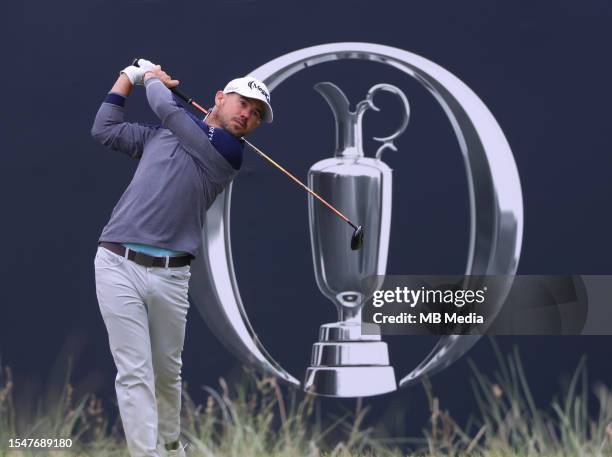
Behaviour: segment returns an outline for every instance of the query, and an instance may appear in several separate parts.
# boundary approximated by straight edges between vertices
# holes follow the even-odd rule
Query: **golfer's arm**
[[[177,104],[168,88],[157,77],[151,77],[145,81],[147,98],[152,109],[159,118],[163,125],[173,133],[188,153],[204,163],[208,154],[219,154],[212,145],[205,132],[199,127],[193,121],[184,109]]]
[[[91,134],[94,139],[104,145],[111,148],[125,153],[136,159],[141,158],[145,142],[154,130],[150,127],[124,122],[126,97],[130,94],[132,86],[128,78],[123,74],[121,74],[102,103],[97,113],[91,130]]]
[[[130,81],[127,76],[122,72],[116,81],[110,91],[121,95],[127,98],[130,94],[132,89],[132,85]]]

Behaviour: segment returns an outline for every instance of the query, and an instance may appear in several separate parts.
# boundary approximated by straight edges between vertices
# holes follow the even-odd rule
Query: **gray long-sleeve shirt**
[[[176,103],[171,93],[158,78],[150,78],[145,83],[147,100],[162,124],[159,128],[124,122],[123,97],[111,93],[98,110],[91,132],[93,137],[103,144],[140,160],[132,180],[113,210],[109,221],[102,231],[99,241],[123,243],[131,242],[145,244],[189,253],[195,257],[199,251],[205,211],[210,207],[216,197],[236,175],[237,171],[215,148],[211,142],[215,128],[206,129],[197,125],[186,111]],[[242,147],[236,138],[237,147]]]

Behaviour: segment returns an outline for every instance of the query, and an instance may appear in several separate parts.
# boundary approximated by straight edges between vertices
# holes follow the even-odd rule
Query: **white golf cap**
[[[263,102],[265,107],[264,120],[266,122],[271,123],[273,119],[273,113],[270,101],[270,97],[268,89],[262,82],[250,76],[237,78],[230,81],[226,86],[222,92],[226,94],[235,92],[245,97],[259,100]]]

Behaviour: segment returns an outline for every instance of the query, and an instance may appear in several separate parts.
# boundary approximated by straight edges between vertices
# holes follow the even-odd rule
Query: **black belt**
[[[122,245],[117,243],[107,242],[101,241],[99,245],[112,252],[121,256],[126,257],[126,252],[128,250],[127,259],[147,267],[179,267],[189,265],[192,259],[192,255],[173,257],[174,256],[162,257],[156,257],[140,252],[129,249]]]

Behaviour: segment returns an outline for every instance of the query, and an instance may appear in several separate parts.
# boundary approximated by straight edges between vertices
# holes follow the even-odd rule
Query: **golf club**
[[[328,202],[307,186],[301,182],[301,181],[266,154],[243,137],[240,138],[259,155],[285,174],[339,217],[350,225],[354,229],[350,244],[352,250],[359,250],[363,244],[363,227],[357,225]],[[208,111],[175,87],[170,89],[173,93],[189,105],[197,109],[208,116]],[[138,58],[133,61],[133,65],[138,67]]]

